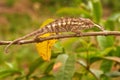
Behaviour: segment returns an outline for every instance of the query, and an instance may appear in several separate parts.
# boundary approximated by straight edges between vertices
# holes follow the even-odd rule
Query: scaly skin
[[[73,18],[70,17],[66,18],[60,18],[46,25],[45,26],[45,27],[39,29],[31,33],[17,39],[12,41],[11,43],[6,46],[5,51],[7,54],[8,50],[7,52],[8,49],[12,44],[25,39],[30,37],[35,36],[37,37],[46,33],[56,33],[57,34],[63,32],[71,32],[80,33],[81,30],[89,29],[95,27],[95,26],[99,28],[100,30],[104,31],[103,27],[100,26],[96,24],[89,19],[85,18]]]

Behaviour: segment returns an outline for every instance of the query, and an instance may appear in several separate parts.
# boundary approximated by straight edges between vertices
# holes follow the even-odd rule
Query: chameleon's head
[[[104,31],[104,28],[101,26],[96,24],[92,21],[90,19],[82,18],[78,18],[80,19],[81,27],[84,29],[93,28],[95,26],[99,28],[100,30]]]
[[[80,22],[82,23],[82,27],[91,28],[95,26],[95,23],[90,20],[91,19],[84,18],[80,18]]]

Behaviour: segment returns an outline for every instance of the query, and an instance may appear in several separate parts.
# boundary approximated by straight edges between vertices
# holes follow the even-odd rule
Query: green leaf
[[[94,69],[90,69],[90,70],[94,75],[96,78],[100,80],[100,79],[103,74],[103,72],[99,70]]]
[[[112,36],[97,36],[97,39],[99,47],[103,50],[103,49],[113,46],[114,42],[114,37]]]
[[[110,53],[116,48],[114,47],[110,47],[108,48],[104,49],[106,50],[101,51],[97,51],[93,54],[90,54],[90,64],[91,64],[99,60],[103,60],[104,56],[109,55],[109,53]]]
[[[54,46],[55,47],[59,49],[62,49],[63,48],[60,41],[57,41]]]
[[[113,30],[117,29],[115,30],[119,30],[120,28],[119,29],[120,22],[119,17],[120,19],[120,13],[115,13],[113,14],[109,17],[108,18],[106,22],[105,23],[105,27],[108,29]]]
[[[105,76],[114,78],[115,77],[120,77],[120,72],[116,71],[112,72],[109,72],[104,74]]]
[[[51,62],[46,68],[44,72],[46,74],[47,74],[52,70],[54,63],[55,62]]]
[[[118,21],[116,20],[120,18],[120,13],[114,13],[116,14],[112,14],[109,18],[108,20],[114,21]]]
[[[109,72],[111,69],[113,63],[110,61],[103,60],[100,67],[104,72]]]
[[[64,70],[65,68],[64,76],[65,74],[64,79],[65,80],[71,80],[74,74],[75,70],[76,57],[76,55],[74,54],[70,54],[69,57],[66,62],[65,66]]]
[[[68,7],[64,7],[66,8],[62,8],[57,11],[56,14],[60,16],[66,16],[64,15],[69,16],[81,16],[79,15],[86,17],[91,17],[88,11],[85,10],[81,8],[76,8]]]
[[[100,0],[90,0],[89,3],[90,7],[92,11],[92,14],[96,22],[99,23],[102,16],[102,6]]]
[[[47,75],[42,77],[38,80],[54,80],[54,77],[51,75]],[[37,80],[39,79],[34,79]]]
[[[114,30],[115,26],[115,25],[114,21],[108,20],[104,23],[106,24],[104,25],[107,30]]]
[[[114,50],[115,50],[115,47],[108,47],[110,48],[106,48],[97,55],[100,57],[104,57],[104,56],[109,54],[110,53]]]
[[[103,76],[103,72],[102,71],[90,68],[89,67],[89,71],[88,69],[88,66],[87,65],[84,61],[80,60],[76,61],[85,68],[85,69],[91,73],[99,80],[101,76],[102,74]]]
[[[120,46],[116,46],[115,56],[116,56],[120,57]]]
[[[117,24],[117,22],[120,23],[119,21],[120,15],[120,13],[115,13],[113,14],[109,17],[108,18],[106,22],[105,23],[105,27],[110,30],[112,30],[116,29],[117,30],[119,27],[118,28],[119,24]],[[117,29],[115,28],[116,26],[117,28]],[[117,25],[118,25],[118,26],[117,26]]]
[[[84,75],[78,72],[75,72],[74,77],[73,75],[73,80],[82,80],[82,76]]]
[[[39,66],[40,65],[45,61],[41,58],[39,58],[37,59],[30,65],[29,70],[28,76],[32,74]]]
[[[80,60],[76,61],[81,65],[86,68],[87,66],[87,65],[84,61]]]
[[[75,70],[76,56],[75,54],[69,54],[71,55],[63,54],[58,56],[56,64],[59,63],[61,63],[61,65],[57,71],[55,72],[54,73],[55,79],[58,80],[72,80],[72,78],[74,74]]]
[[[54,52],[57,52],[55,53],[59,52],[63,52],[64,54],[63,49],[64,49],[60,41],[57,41],[54,45]]]
[[[10,70],[6,70],[0,71],[0,78],[6,77],[10,76],[14,74],[22,74],[19,70],[9,69]]]
[[[64,40],[64,42],[62,42],[62,44],[66,51],[73,52],[74,50],[73,46],[74,48],[73,44],[74,45],[77,40],[78,42],[78,38],[71,38],[69,39]]]
[[[16,80],[25,80],[25,76],[20,76],[16,78],[14,79]]]
[[[63,80],[64,73],[63,75],[64,71],[64,66],[68,58],[68,55],[66,54],[62,54],[58,56],[56,60],[56,62],[53,68],[55,78],[57,79],[55,80],[60,79],[58,80]],[[56,67],[55,68],[55,66],[56,66]]]
[[[90,58],[90,62],[89,60],[90,64],[91,64],[102,59],[101,57],[94,57]]]

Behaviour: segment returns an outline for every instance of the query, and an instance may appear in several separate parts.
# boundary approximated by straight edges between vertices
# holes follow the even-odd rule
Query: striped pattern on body
[[[73,32],[77,30],[81,31],[80,30],[88,29],[94,27],[94,23],[89,19],[81,18],[61,18],[57,20],[56,20],[53,22],[47,25],[43,28],[42,27],[43,31],[42,29],[43,32],[53,33],[66,32]]]
[[[69,32],[73,32],[77,33],[81,31],[82,30],[83,30],[95,27],[95,26],[99,28],[100,30],[104,31],[103,27],[100,26],[94,23],[89,19],[85,18],[74,18],[68,17],[70,18],[60,18],[46,25],[45,26],[45,27],[39,29],[31,33],[24,36],[13,41],[9,44],[6,46],[5,51],[7,52],[8,47],[14,43],[19,41],[22,40],[23,40],[32,36],[38,36],[42,35],[46,33],[54,33]]]

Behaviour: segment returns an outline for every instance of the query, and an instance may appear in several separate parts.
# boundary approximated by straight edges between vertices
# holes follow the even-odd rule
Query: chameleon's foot
[[[37,35],[36,34],[35,39],[38,39],[39,35]]]
[[[38,44],[41,40],[42,42],[42,37],[35,37],[34,39]]]
[[[83,36],[82,33],[76,33],[76,36]]]
[[[49,35],[51,36],[55,36],[60,34],[56,34],[52,33],[52,34]]]
[[[77,36],[82,36],[82,33],[78,30],[74,31],[74,34],[75,32]]]

